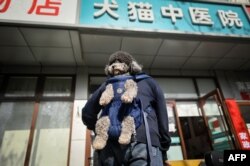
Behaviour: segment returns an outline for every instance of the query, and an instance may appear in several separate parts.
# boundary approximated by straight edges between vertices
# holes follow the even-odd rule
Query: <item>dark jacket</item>
[[[169,134],[168,121],[168,117],[166,107],[166,102],[162,91],[159,86],[153,78],[149,77],[150,78],[143,79],[137,82],[138,92],[137,97],[141,100],[144,109],[151,107],[151,110],[148,115],[148,120],[150,131],[152,145],[160,147],[162,151],[168,151],[171,141]],[[98,114],[103,107],[99,104],[99,100],[102,93],[105,89],[105,83],[103,83],[93,94],[86,104],[82,111],[82,118],[83,122],[87,127],[88,129],[93,130],[95,129],[95,122],[96,124]],[[136,133],[136,139],[138,142],[147,143],[146,139],[144,123],[141,126],[137,128]]]

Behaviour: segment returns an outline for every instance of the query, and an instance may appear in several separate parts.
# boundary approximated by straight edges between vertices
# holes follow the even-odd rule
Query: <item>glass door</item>
[[[197,102],[195,101],[176,101],[176,114],[178,118],[177,118],[179,125],[179,130],[181,131],[183,143],[182,147],[186,148],[185,149],[186,155],[184,159],[199,159],[204,158],[204,154],[212,149],[211,146],[210,139],[208,135],[208,131],[206,126],[201,112],[199,111]]]
[[[204,119],[207,126],[208,131],[210,139],[211,139],[211,143],[213,150],[220,151],[222,151],[226,149],[233,149],[234,147],[232,140],[230,131],[228,125],[225,118],[225,114],[222,105],[222,101],[221,96],[218,89],[217,89],[213,91],[200,98],[199,102],[199,106],[202,112],[203,116]]]

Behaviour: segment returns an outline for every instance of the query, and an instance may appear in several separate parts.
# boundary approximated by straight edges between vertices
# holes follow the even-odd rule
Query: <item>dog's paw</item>
[[[106,145],[107,139],[104,138],[100,136],[96,136],[93,142],[93,148],[97,150],[99,150],[103,149]]]
[[[102,106],[104,106],[108,104],[108,101],[104,98],[101,97],[99,101],[99,104]]]
[[[132,135],[135,133],[135,125],[133,117],[129,116],[127,116],[127,118],[126,116],[122,122],[122,125],[121,132],[118,142],[121,144],[125,145],[130,143]]]
[[[121,98],[122,102],[125,103],[132,103],[133,99],[133,97],[131,97],[128,93],[127,95],[126,93],[122,95]]]
[[[121,135],[119,138],[118,142],[123,145],[126,145],[130,143],[131,139],[131,135]]]

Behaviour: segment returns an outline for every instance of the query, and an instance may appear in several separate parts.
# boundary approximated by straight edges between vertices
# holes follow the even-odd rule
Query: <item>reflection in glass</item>
[[[72,106],[72,102],[42,102],[40,105],[38,117],[33,142],[31,158],[30,166],[62,166],[67,165],[67,160],[69,140],[70,129],[70,125]]]
[[[217,105],[216,101],[212,100],[214,99],[210,97],[209,100],[207,100],[204,106],[203,106],[208,124],[209,130],[211,134],[212,144],[214,150],[222,151],[228,149],[232,149],[232,145],[231,140],[228,133],[228,128],[225,122],[223,113],[219,105]]]
[[[178,115],[180,120],[181,127],[186,148],[187,156],[188,159],[199,159],[204,158],[204,154],[207,152],[211,150],[211,144],[209,138],[208,132],[204,121],[202,116],[199,110],[198,111],[197,103],[191,102],[177,102],[176,106],[177,108]]]
[[[3,166],[23,166],[24,161],[25,159],[26,151],[28,143],[29,136],[31,123],[32,119],[33,107],[34,107],[32,102],[18,102],[16,103],[12,102],[8,102],[6,103],[1,103],[0,106],[0,165]]]
[[[60,96],[69,97],[71,94],[71,89],[72,81],[72,77],[46,77],[44,91],[43,96],[57,96],[62,97]]]
[[[250,134],[250,105],[239,105],[241,114],[245,122],[249,132]]]
[[[157,81],[161,87],[165,95],[165,98],[177,99],[178,98],[197,98],[197,96],[194,84],[192,79],[190,78],[156,78]]]
[[[196,79],[197,83],[197,84],[199,91],[200,94],[198,95],[202,96],[216,89],[216,86],[214,80],[209,78],[198,78]]]
[[[7,88],[5,95],[7,97],[34,97],[35,95],[35,91],[37,79],[37,77],[10,77]]]

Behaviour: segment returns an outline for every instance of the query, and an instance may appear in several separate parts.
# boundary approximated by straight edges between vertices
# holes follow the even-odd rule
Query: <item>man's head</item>
[[[125,74],[127,73],[132,74],[136,74],[142,71],[142,67],[136,62],[132,55],[126,52],[122,51],[118,51],[110,55],[108,65],[106,65],[105,70],[106,75],[108,75],[112,76]]]

